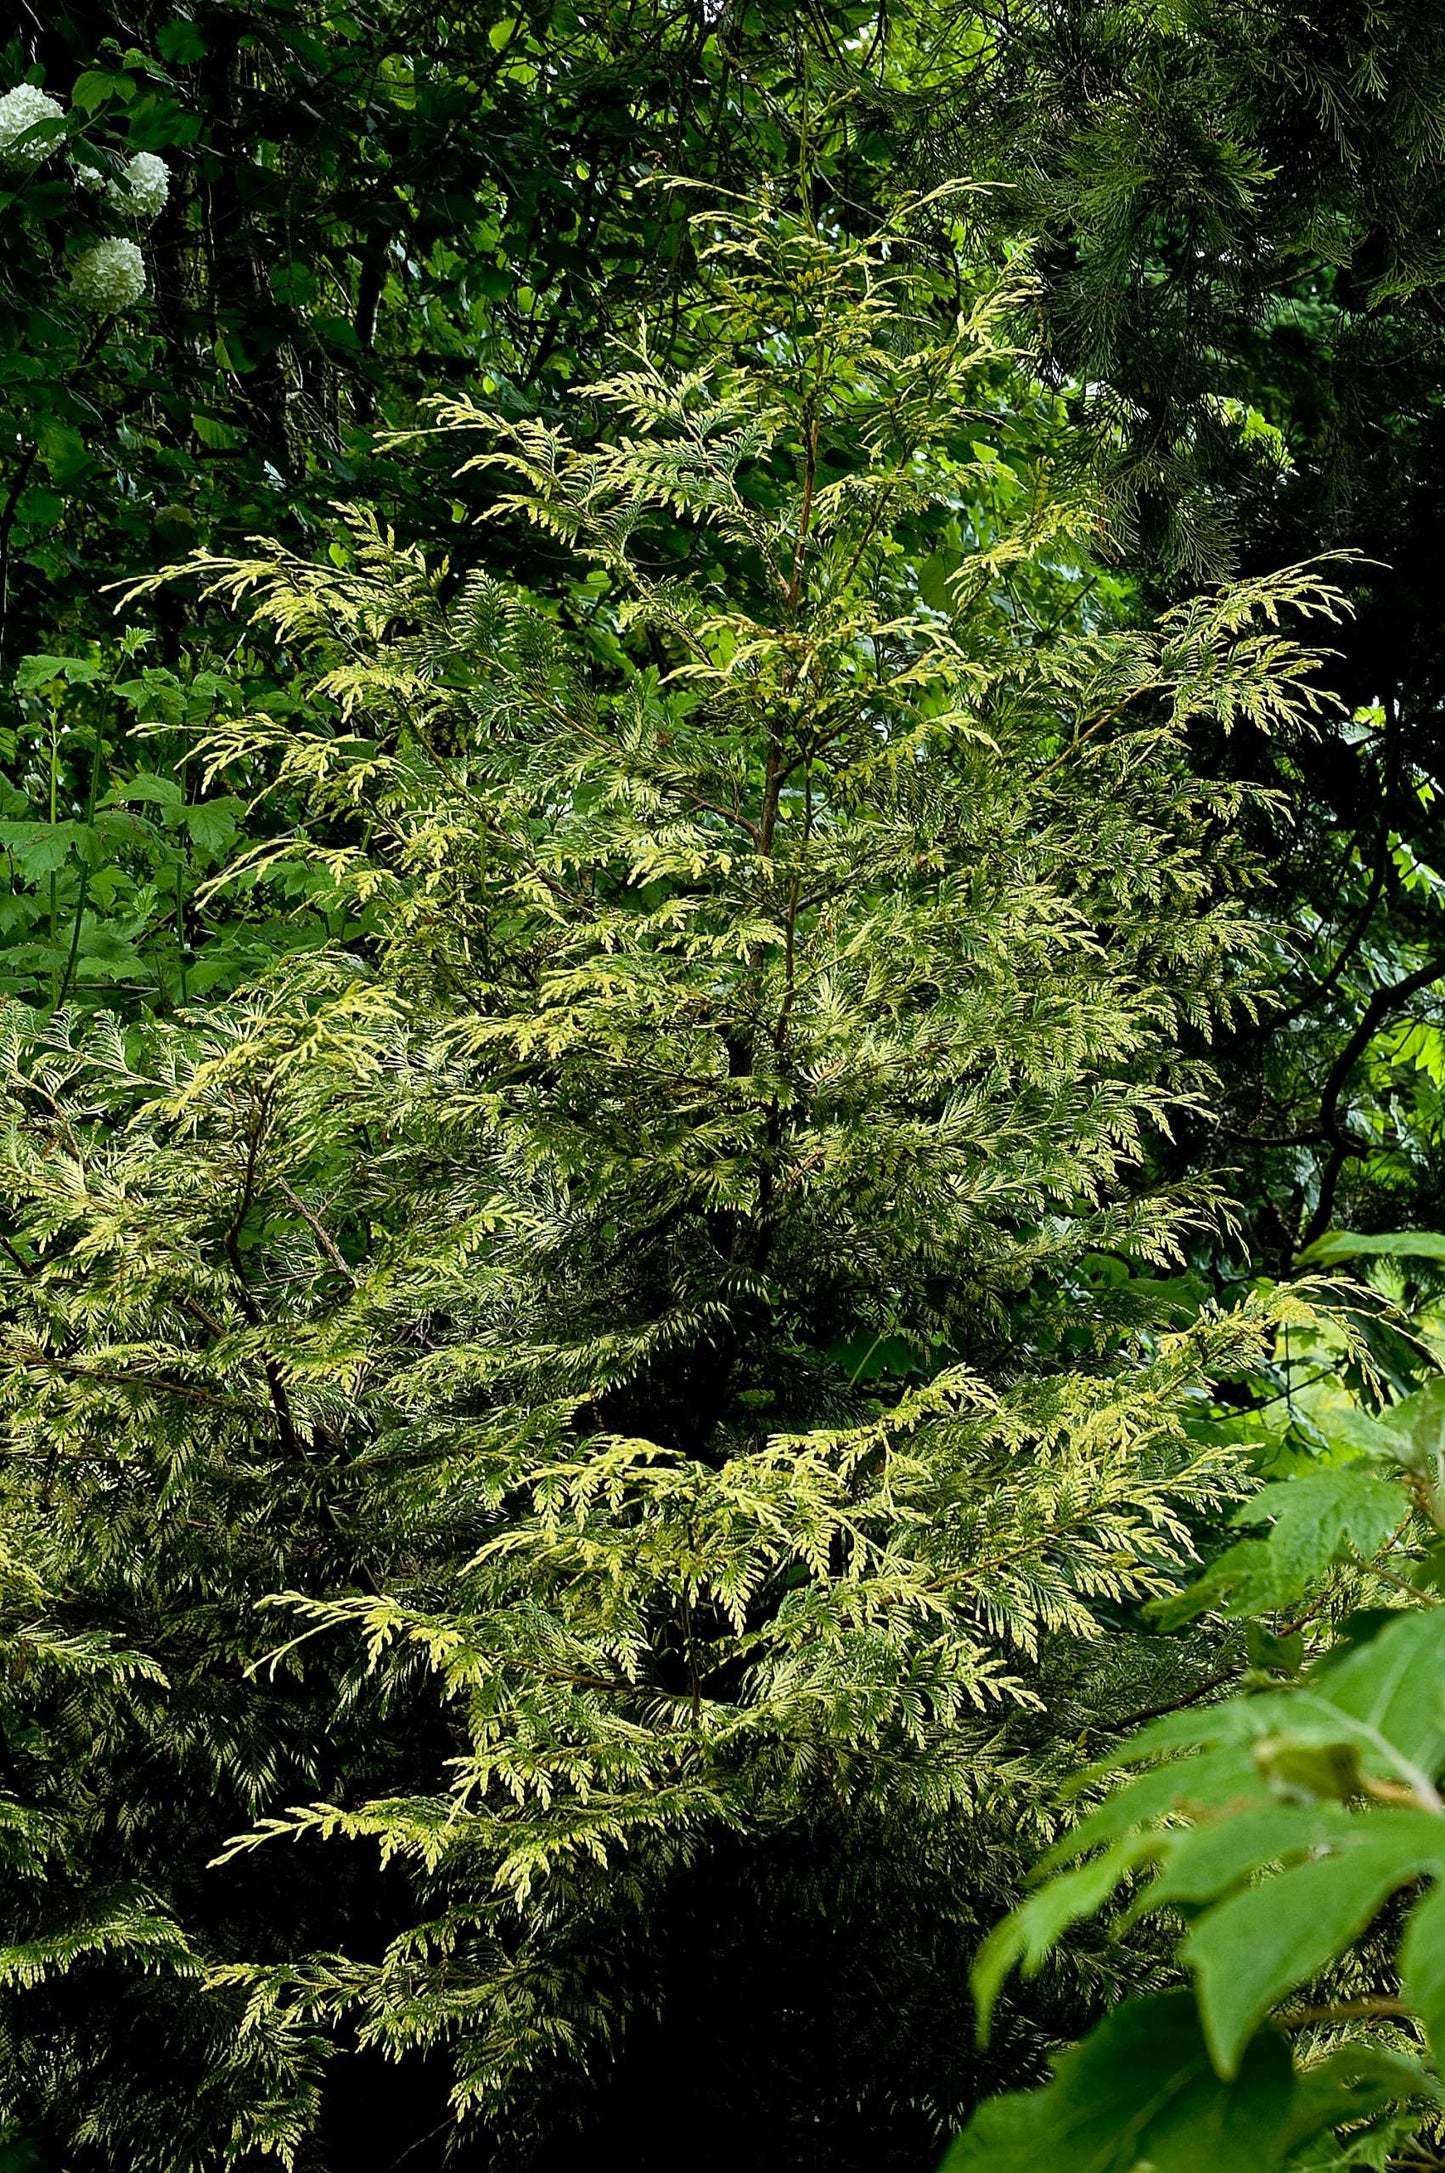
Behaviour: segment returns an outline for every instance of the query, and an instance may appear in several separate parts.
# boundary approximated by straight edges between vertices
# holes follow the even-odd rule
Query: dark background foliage
[[[1249,1173],[1242,1187],[1256,1241],[1275,1262],[1335,1220],[1438,1215],[1434,899],[1425,868],[1438,864],[1445,658],[1431,601],[1441,582],[1440,397],[1445,348],[1441,292],[1445,11],[1435,4],[1237,7],[1224,0],[1183,7],[1066,1],[982,12],[945,93],[918,101],[911,140],[922,171],[977,171],[996,184],[998,215],[1039,239],[1044,291],[1038,350],[1070,392],[1107,468],[1125,558],[1152,591],[1331,551],[1359,554],[1344,576],[1356,605],[1330,674],[1350,709],[1371,712],[1367,729],[1286,755],[1249,743],[1201,750],[1203,760],[1280,784],[1286,806],[1265,837],[1290,932],[1279,981],[1285,1009],[1236,1043],[1228,1069],[1239,1095],[1224,1136]],[[1282,432],[1289,458],[1282,473],[1262,425]]]

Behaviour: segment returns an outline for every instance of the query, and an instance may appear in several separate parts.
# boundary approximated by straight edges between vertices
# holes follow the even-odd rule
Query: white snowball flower
[[[47,154],[50,145],[44,142],[19,145],[18,139],[40,122],[62,118],[64,110],[58,101],[37,87],[29,84],[20,84],[0,97],[0,160],[22,165],[37,165]]]
[[[140,152],[130,159],[125,170],[130,206],[137,216],[148,219],[156,217],[166,204],[169,190],[169,174],[164,161],[152,152]]]
[[[72,274],[72,293],[81,305],[100,314],[110,314],[126,309],[143,295],[147,284],[145,265],[141,250],[133,240],[111,237],[86,250],[76,261]]]
[[[74,184],[96,193],[102,193],[112,202],[125,202],[125,193],[110,173],[103,168],[73,161]]]
[[[169,195],[169,174],[165,162],[154,153],[142,152],[129,159],[121,180],[103,167],[75,163],[75,185],[103,195],[112,205],[139,218],[152,219],[163,209]]]

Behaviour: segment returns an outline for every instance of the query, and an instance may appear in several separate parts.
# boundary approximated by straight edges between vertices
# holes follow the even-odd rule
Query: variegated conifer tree
[[[427,2048],[446,2060],[451,2109],[510,2163],[649,2056],[660,2103],[705,2112],[719,2073],[662,2074],[689,1954],[702,1954],[714,2063],[749,2045],[778,2163],[821,2164],[835,2115],[915,2140],[957,2121],[977,2078],[918,2021],[1000,1902],[1042,1816],[1038,1781],[1091,1709],[1140,1701],[1133,1605],[1177,1580],[1193,1512],[1231,1489],[1231,1455],[1190,1432],[1190,1397],[1271,1333],[1259,1309],[1171,1322],[1148,1282],[1217,1210],[1152,1178],[1156,1142],[1207,1098],[1210,1023],[1249,995],[1258,913],[1235,839],[1240,798],[1191,772],[1193,722],[1308,728],[1311,663],[1280,619],[1333,608],[1311,574],[1233,588],[1131,631],[1099,603],[1096,510],[1062,487],[1062,413],[1020,376],[1008,335],[1024,282],[952,264],[953,198],[854,243],[770,204],[702,217],[697,369],[671,376],[639,345],[564,425],[446,403],[435,422],[498,481],[497,515],[551,539],[550,588],[457,574],[358,515],[327,559],[198,560],[193,572],[271,622],[311,695],[289,718],[249,717],[208,747],[218,780],[305,787],[312,823],[286,856],[365,940],[296,960],[248,998],[145,1028],[13,1017],[5,1046],[3,1464],[8,1715],[4,2090],[13,2119],[80,2164],[358,2163],[319,2110],[337,2050],[378,2047],[422,2105]],[[816,1917],[842,1925],[876,1992],[787,1979],[786,1949]],[[1071,1965],[1098,1992],[1126,1962],[1096,1949]],[[814,2073],[820,2016],[842,2045],[820,2096]]]

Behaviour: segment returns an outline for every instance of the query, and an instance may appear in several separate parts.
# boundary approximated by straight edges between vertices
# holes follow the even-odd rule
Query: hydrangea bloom
[[[72,293],[81,305],[98,313],[109,314],[125,309],[140,298],[146,288],[146,272],[142,252],[134,241],[123,238],[109,238],[96,244],[77,259],[72,274]]]
[[[45,142],[17,146],[19,139],[40,122],[62,118],[63,108],[57,100],[32,84],[20,84],[0,97],[0,159],[17,164],[38,164],[50,148]]]
[[[130,208],[141,218],[153,218],[159,214],[167,200],[169,188],[168,168],[160,157],[150,152],[139,152],[128,161],[126,172]]]

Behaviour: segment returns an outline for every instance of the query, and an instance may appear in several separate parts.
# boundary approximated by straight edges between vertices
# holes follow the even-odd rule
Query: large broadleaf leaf
[[[1401,2105],[1438,2095],[1438,2086],[1418,2061],[1367,2045],[1349,2045],[1297,2072],[1282,2035],[1266,2029],[1251,2039],[1235,2076],[1222,2079],[1213,2067],[1194,2003],[1184,1991],[1128,2001],[1056,2062],[1052,2081],[1041,2090],[998,2097],[980,2108],[945,2160],[941,2173],[1137,2173],[1280,2173],[1356,2163],[1333,2144],[1333,2130],[1346,2127],[1359,2145],[1362,2127]]]
[[[1431,1781],[1445,1763],[1445,1609],[1402,1613],[1367,1642],[1331,1656],[1287,1699],[1289,1728],[1303,1739],[1353,1742],[1360,1748],[1365,1771],[1421,1789],[1421,1800],[1427,1800]]]
[[[1118,1762],[1161,1761],[1100,1804],[1043,1862],[1053,1879],[993,1934],[980,1955],[975,1980],[983,2024],[1010,1968],[1036,1969],[1069,1925],[1108,1903],[1124,1877],[1150,1871],[1133,1911],[1179,1908],[1192,1920],[1180,1954],[1194,1974],[1204,2041],[1216,2074],[1226,2081],[1242,2073],[1262,2025],[1278,2002],[1344,1956],[1392,1895],[1422,1879],[1445,1879],[1445,1812],[1434,1782],[1445,1763],[1445,1607],[1389,1614],[1316,1664],[1295,1687],[1233,1698],[1207,1711],[1169,1714],[1116,1752]],[[1445,1909],[1433,1891],[1416,1912],[1401,1959],[1406,1994],[1431,2030],[1445,2033]],[[1014,2111],[996,2118],[1021,2122],[1044,2116]],[[1096,1848],[1103,1852],[1067,1871],[1061,1867]]]
[[[1412,1913],[1402,1944],[1399,1963],[1402,1994],[1410,2008],[1425,2025],[1437,2063],[1445,2063],[1445,1884],[1437,1882]]]
[[[1080,2044],[1058,2058],[1052,2082],[1041,2091],[1004,2096],[983,2105],[948,2155],[941,2173],[1130,2173],[1143,2162],[1155,2173],[1275,2173],[1302,2137],[1289,2051],[1283,2039],[1273,2033],[1257,2038],[1234,2078],[1220,2079],[1211,2063],[1191,1995],[1179,1992],[1125,2003]]]
[[[1230,1897],[1194,1923],[1181,1950],[1194,1973],[1205,2034],[1216,2067],[1223,2076],[1235,2075],[1254,2032],[1278,2001],[1327,1967],[1362,1934],[1391,1895],[1423,1873],[1445,1865],[1445,1821],[1417,1814],[1412,1833],[1403,1834],[1386,1818],[1359,1818],[1356,1838],[1321,1858],[1297,1864]]]
[[[1434,1479],[1439,1477],[1442,1449],[1445,1445],[1445,1375],[1438,1375],[1419,1390],[1382,1412],[1377,1420],[1389,1444],[1387,1452],[1406,1469]]]
[[[1349,2045],[1297,2072],[1280,2034],[1268,2030],[1252,2039],[1235,2078],[1223,2079],[1214,2071],[1192,2002],[1185,1992],[1128,2001],[1077,2046],[1057,2059],[1052,2081],[1039,2091],[1005,2095],[982,2106],[949,2153],[939,2173],[1142,2173],[1321,2173],[1383,2162],[1373,2153],[1364,2158],[1365,2124],[1376,2136],[1390,2110],[1438,2095],[1438,2086],[1418,2061],[1367,2045]],[[1347,2129],[1353,2147],[1343,2153],[1333,2139],[1336,2128]]]
[[[1210,1609],[1235,1617],[1270,1613],[1288,1607],[1318,1587],[1334,1565],[1345,1560],[1369,1561],[1409,1519],[1412,1505],[1400,1486],[1349,1465],[1266,1486],[1244,1503],[1233,1519],[1236,1525],[1272,1524],[1268,1539],[1247,1539],[1225,1551],[1191,1587],[1154,1609],[1162,1627],[1173,1628]],[[1382,1445],[1391,1441],[1391,1434],[1380,1427]]]
[[[1445,1261],[1445,1232],[1411,1231],[1365,1234],[1336,1231],[1326,1233],[1306,1248],[1299,1256],[1302,1265],[1329,1266],[1357,1257],[1380,1256]]]

